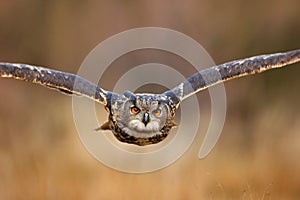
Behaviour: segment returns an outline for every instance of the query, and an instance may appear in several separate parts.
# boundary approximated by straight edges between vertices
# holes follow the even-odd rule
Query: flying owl
[[[300,61],[300,49],[287,52],[256,56],[238,60],[215,66],[201,71],[194,74],[172,89],[160,94],[151,94],[143,93],[135,94],[129,91],[125,91],[122,95],[102,89],[95,84],[77,75],[45,68],[26,64],[4,63],[0,63],[0,76],[4,78],[12,78],[20,80],[39,84],[69,94],[73,94],[83,96],[91,99],[101,104],[103,104],[108,113],[108,121],[96,130],[111,130],[114,135],[119,141],[142,146],[157,143],[161,141],[167,137],[172,127],[176,126],[174,119],[176,111],[183,100],[190,96],[215,84],[236,78],[259,73],[275,68],[282,67]]]

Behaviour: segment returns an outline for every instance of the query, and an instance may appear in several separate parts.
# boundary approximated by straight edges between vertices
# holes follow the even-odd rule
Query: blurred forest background
[[[0,79],[0,199],[300,199],[300,106],[299,83],[300,65],[296,64],[289,67],[246,78],[231,81],[225,84],[227,95],[227,116],[221,137],[211,154],[203,160],[198,160],[197,155],[205,129],[199,131],[200,136],[183,157],[171,166],[156,172],[145,174],[129,174],[116,171],[101,164],[86,151],[77,134],[73,120],[71,97],[59,93],[39,86],[9,79]],[[221,1],[212,0],[208,1],[189,0],[185,1],[134,1],[58,0],[49,1],[33,0],[1,0],[0,5],[0,61],[30,63],[69,72],[76,73],[85,56],[100,42],[115,34],[132,28],[150,26],[170,28],[184,33],[203,45],[217,64],[236,59],[259,54],[290,50],[300,48],[300,0],[241,1],[237,0]],[[201,119],[205,122],[209,121],[209,112],[204,110]],[[198,99],[207,99],[207,92],[198,93]],[[106,84],[105,88],[109,90],[114,81]],[[210,101],[204,100],[204,106]]]

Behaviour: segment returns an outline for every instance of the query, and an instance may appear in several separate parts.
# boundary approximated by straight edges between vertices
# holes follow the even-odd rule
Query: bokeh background
[[[225,84],[227,95],[227,116],[223,132],[216,146],[209,156],[202,160],[198,160],[197,155],[206,125],[200,126],[199,137],[183,157],[171,166],[156,172],[145,174],[129,174],[116,171],[101,164],[86,151],[77,134],[73,120],[71,97],[59,93],[36,85],[8,79],[0,79],[0,199],[300,199],[300,106],[299,83],[300,65],[296,64],[289,67],[272,71],[262,74],[231,81]],[[58,0],[49,1],[33,0],[2,0],[0,4],[0,61],[31,63],[69,72],[76,73],[85,56],[100,42],[117,33],[136,27],[155,26],[169,28],[182,32],[196,40],[203,45],[217,63],[264,53],[269,53],[300,48],[299,0],[246,1],[232,0],[220,2],[215,0],[205,1],[188,0],[184,1],[120,1],[78,0],[74,1]],[[100,83],[109,90],[122,71],[124,66],[142,62],[137,54],[116,63],[114,73],[110,73],[111,82]],[[208,123],[209,119],[209,99],[206,91],[198,94],[198,98],[203,100],[201,120]],[[166,62],[163,55],[157,61]]]

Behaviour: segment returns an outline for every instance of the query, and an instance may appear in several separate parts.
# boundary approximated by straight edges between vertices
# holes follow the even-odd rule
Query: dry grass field
[[[292,199],[300,199],[300,94],[300,65],[296,64],[289,67],[254,76],[232,81],[225,84],[227,99],[227,116],[222,134],[214,150],[203,161],[196,158],[210,116],[207,90],[197,95],[201,102],[201,124],[197,139],[184,155],[171,166],[155,172],[143,174],[131,174],[116,171],[105,166],[92,157],[81,143],[74,124],[72,112],[72,98],[33,84],[0,78],[0,199],[165,199],[239,199],[243,200]],[[273,1],[245,1],[231,0],[226,2],[189,0],[185,1],[114,1],[104,2],[92,0],[88,1],[69,1],[11,0],[0,2],[0,61],[32,63],[64,71],[75,73],[85,57],[98,43],[115,34],[131,28],[147,26],[156,26],[174,29],[190,36],[204,46],[217,63],[258,54],[289,50],[300,48],[299,0]],[[104,88],[110,89],[120,74],[116,73],[111,75],[111,82],[103,83]],[[125,63],[115,63],[115,68],[131,65],[128,59]]]

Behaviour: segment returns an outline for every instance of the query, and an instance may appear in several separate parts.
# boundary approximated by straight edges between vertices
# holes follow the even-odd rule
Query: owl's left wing
[[[193,75],[185,80],[180,84],[176,87],[172,89],[165,92],[164,95],[171,97],[175,103],[179,103],[186,98],[198,92],[218,83],[237,78],[254,74],[260,73],[268,70],[285,66],[290,64],[295,63],[300,61],[300,49],[296,50],[290,51],[289,52],[272,54],[265,55],[261,55],[239,60],[234,61],[212,67],[201,71]]]
[[[7,78],[12,78],[20,80],[38,84],[54,89],[56,89],[67,94],[74,94],[87,97],[102,104],[107,105],[107,97],[111,92],[106,91],[99,87],[95,84],[77,75],[69,73],[54,70],[41,67],[24,64],[6,63],[0,62],[0,77]]]

